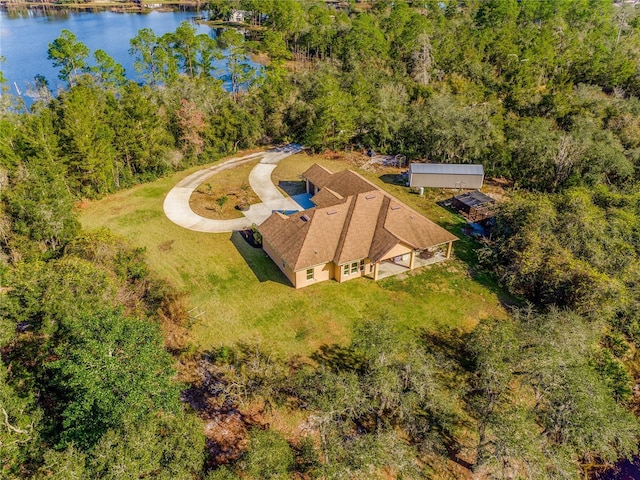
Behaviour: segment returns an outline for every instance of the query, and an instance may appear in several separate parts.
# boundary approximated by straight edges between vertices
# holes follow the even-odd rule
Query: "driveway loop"
[[[165,214],[173,223],[193,231],[212,233],[223,233],[247,229],[253,224],[260,224],[275,210],[296,211],[300,210],[300,206],[292,199],[281,194],[271,180],[271,174],[281,160],[302,150],[302,146],[297,144],[291,144],[285,146],[240,157],[232,158],[222,163],[198,171],[186,177],[170,190],[165,198],[163,206]],[[243,212],[244,218],[224,220],[217,220],[205,218],[193,212],[189,204],[190,197],[197,188],[210,176],[255,160],[263,157],[249,175],[249,182],[252,188],[262,201],[258,204],[251,205],[248,211]]]

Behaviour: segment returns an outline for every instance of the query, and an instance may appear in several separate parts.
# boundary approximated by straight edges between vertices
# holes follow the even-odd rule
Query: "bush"
[[[254,429],[250,432],[249,447],[241,462],[242,468],[248,477],[254,479],[288,479],[294,467],[295,459],[294,453],[288,443],[279,433],[272,431],[266,431]]]

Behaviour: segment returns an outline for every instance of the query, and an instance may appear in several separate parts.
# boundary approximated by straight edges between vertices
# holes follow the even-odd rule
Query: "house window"
[[[282,266],[283,271],[285,268],[285,262],[283,259],[281,264]]]
[[[358,262],[355,262],[351,264],[351,273],[353,274],[358,272]]]
[[[365,261],[364,259],[360,261],[360,271],[363,272],[364,272],[365,268]]]
[[[306,270],[306,279],[309,280],[313,280],[314,278],[314,269],[312,268]]]
[[[373,262],[369,264],[369,273],[372,273],[374,270],[374,264]]]
[[[343,270],[343,274],[344,276],[348,276],[349,274],[349,264],[345,264]]]

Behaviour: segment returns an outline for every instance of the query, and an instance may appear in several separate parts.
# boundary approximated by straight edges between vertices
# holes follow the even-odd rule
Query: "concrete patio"
[[[410,271],[409,267],[402,264],[386,261],[379,264],[378,269],[378,280],[405,273],[430,265],[446,260],[446,255],[441,252],[437,252],[433,257],[426,259],[416,256],[414,262],[414,269]]]

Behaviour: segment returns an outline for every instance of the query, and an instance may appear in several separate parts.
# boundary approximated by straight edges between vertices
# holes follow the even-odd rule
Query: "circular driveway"
[[[220,164],[200,170],[186,177],[170,190],[164,201],[163,208],[166,215],[173,223],[193,231],[213,233],[223,233],[247,229],[252,225],[261,223],[276,210],[292,211],[301,209],[300,205],[290,198],[282,195],[271,180],[271,174],[279,161],[302,150],[301,145],[291,144],[286,146],[255,153],[241,157],[232,158]],[[207,178],[222,171],[233,168],[248,162],[261,158],[260,162],[254,167],[249,176],[249,182],[251,187],[263,202],[251,205],[249,211],[243,212],[244,218],[224,220],[209,219],[196,214],[190,209],[189,201],[192,194]]]

